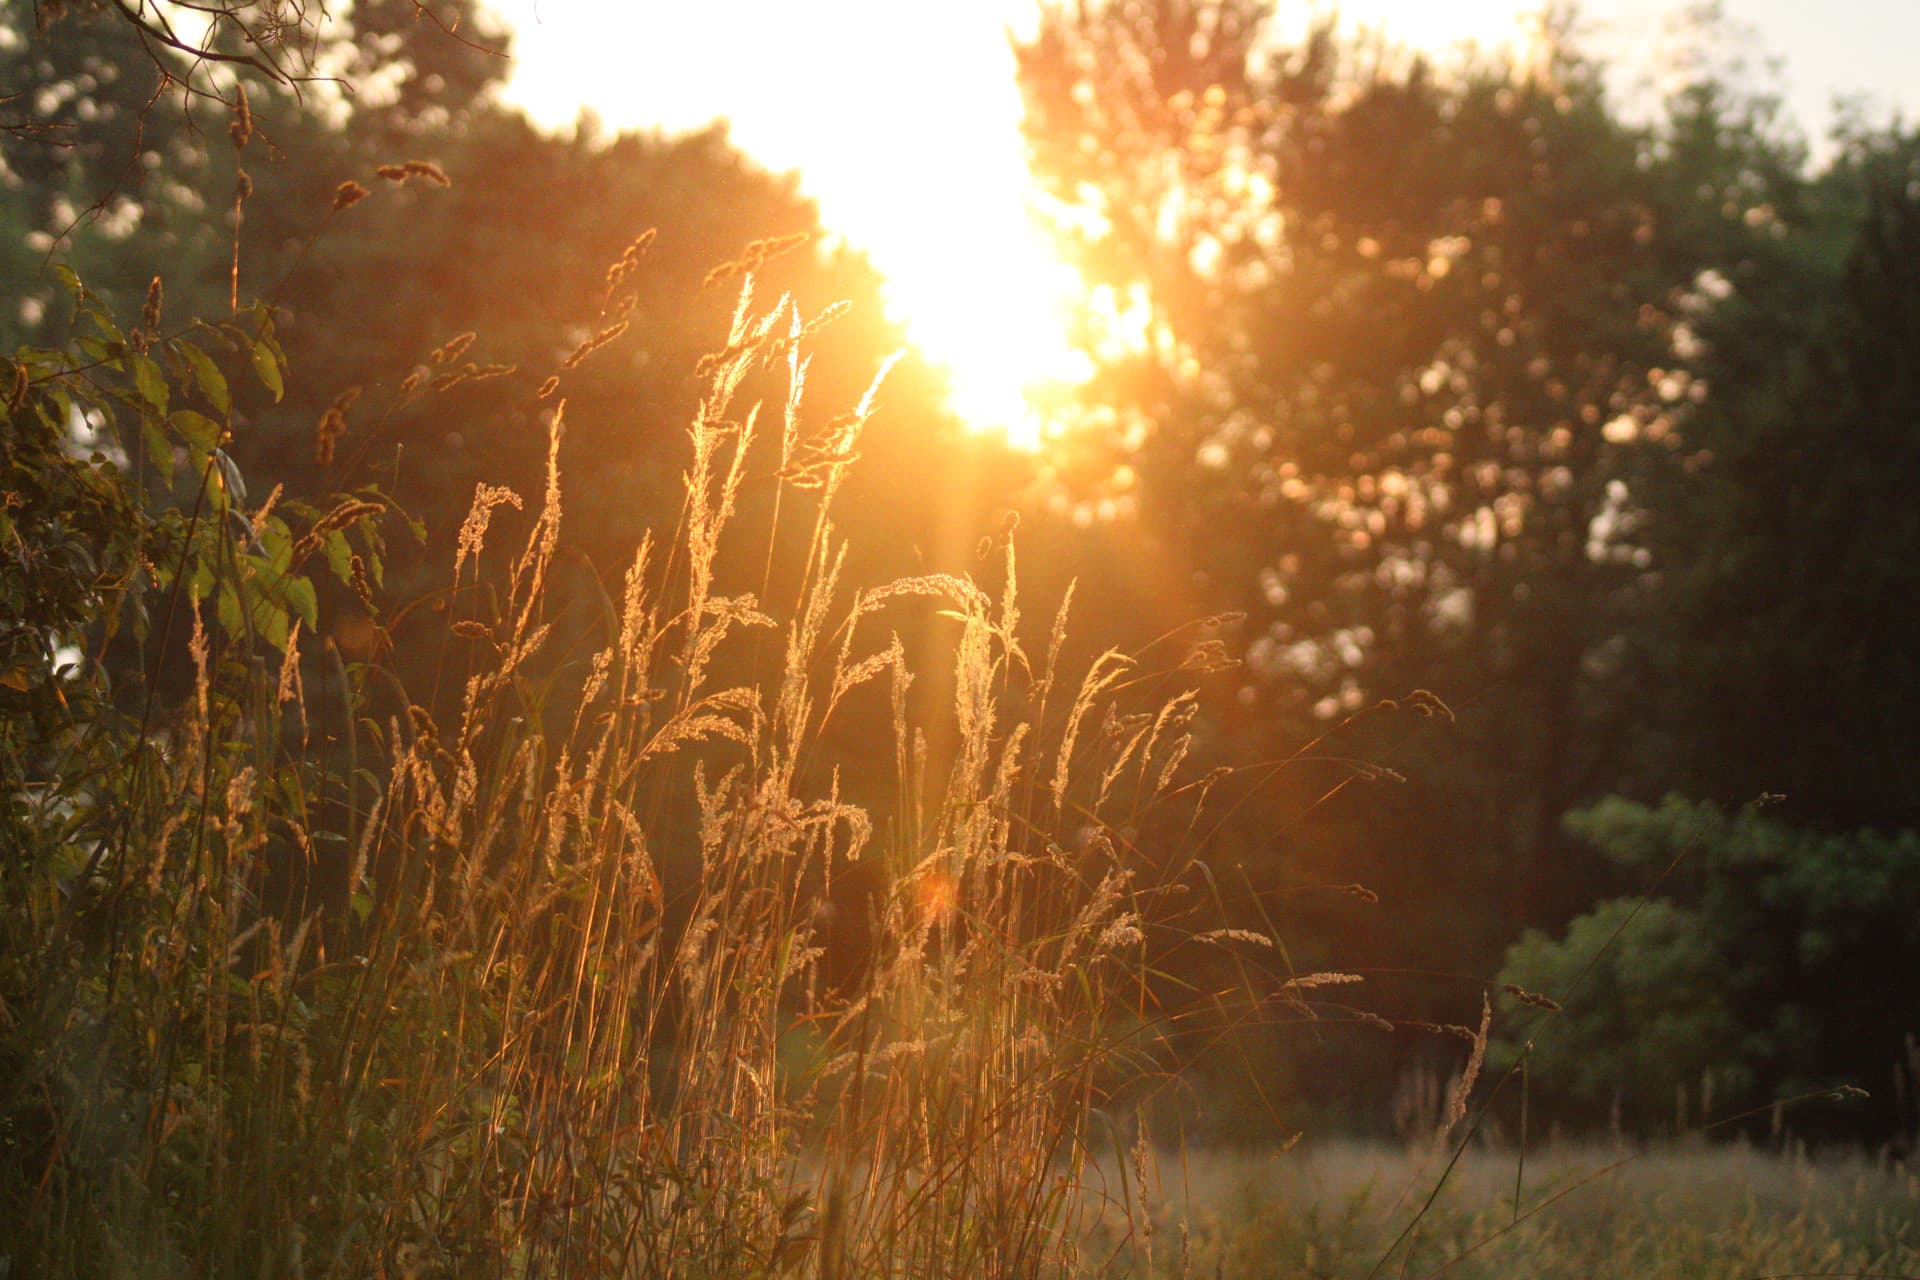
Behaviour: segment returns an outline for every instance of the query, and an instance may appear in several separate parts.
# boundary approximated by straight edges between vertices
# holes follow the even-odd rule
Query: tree
[[[1714,807],[1670,797],[1655,808],[1614,797],[1568,816],[1569,830],[1649,885],[1652,901],[1610,900],[1575,920],[1560,939],[1531,931],[1510,949],[1500,981],[1559,998],[1565,1009],[1544,1020],[1507,999],[1503,1022],[1509,1061],[1524,1037],[1534,1044],[1531,1083],[1548,1098],[1585,1104],[1590,1119],[1612,1100],[1635,1127],[1652,1127],[1674,1116],[1676,1089],[1688,1090],[1694,1120],[1722,1119],[1750,1107],[1849,1085],[1864,1086],[1876,1101],[1859,1109],[1796,1116],[1798,1129],[1880,1138],[1901,1134],[1906,1125],[1904,1070],[1917,1010],[1912,994],[1894,975],[1911,973],[1920,952],[1920,836],[1828,835],[1788,825],[1750,806],[1729,817]]]
[[[1101,485],[1123,465],[1140,492],[1138,534],[1193,577],[1205,608],[1248,613],[1248,680],[1238,716],[1247,733],[1298,742],[1385,696],[1432,686],[1461,712],[1457,726],[1421,735],[1347,738],[1426,780],[1416,799],[1369,815],[1369,869],[1431,864],[1430,883],[1466,895],[1488,927],[1470,953],[1484,955],[1521,923],[1562,921],[1606,887],[1608,871],[1558,836],[1563,811],[1614,784],[1634,728],[1623,636],[1656,580],[1641,530],[1644,473],[1672,466],[1696,386],[1679,344],[1688,297],[1749,206],[1699,216],[1696,175],[1655,130],[1625,124],[1607,102],[1599,69],[1561,40],[1525,64],[1496,60],[1442,68],[1385,47],[1345,47],[1324,29],[1296,49],[1273,49],[1258,4],[1162,2],[1055,9],[1022,57],[1037,169],[1056,197],[1083,210],[1068,241],[1094,280],[1150,311],[1147,340],[1111,359],[1089,396],[1118,416],[1117,430],[1093,430],[1082,483]],[[1434,950],[1458,958],[1457,939],[1432,939]]]
[[[1903,479],[1920,466],[1920,271],[1914,254],[1920,249],[1920,139],[1895,132],[1853,136],[1832,171],[1812,185],[1790,247],[1719,283],[1727,297],[1701,329],[1714,394],[1690,427],[1703,460],[1687,487],[1660,502],[1656,535],[1676,571],[1665,614],[1648,639],[1670,685],[1676,778],[1695,792],[1730,799],[1781,792],[1794,819],[1833,830],[1920,826],[1911,722],[1920,701],[1920,674],[1900,620],[1899,603],[1920,590],[1920,574],[1908,553],[1920,531]]]

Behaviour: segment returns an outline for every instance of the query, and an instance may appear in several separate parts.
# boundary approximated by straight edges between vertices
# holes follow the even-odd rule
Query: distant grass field
[[[1634,1154],[1623,1148],[1569,1146],[1529,1156],[1520,1195],[1522,1216],[1561,1192],[1565,1196],[1514,1225],[1515,1158],[1512,1152],[1473,1151],[1462,1161],[1413,1235],[1388,1256],[1390,1247],[1432,1192],[1447,1154],[1334,1141],[1266,1155],[1196,1155],[1164,1157],[1148,1179],[1153,1231],[1127,1236],[1117,1175],[1110,1203],[1089,1243],[1088,1272],[1108,1276],[1185,1276],[1242,1280],[1445,1276],[1458,1278],[1743,1280],[1795,1276],[1920,1276],[1920,1178],[1908,1166],[1851,1158],[1782,1157],[1742,1147],[1654,1149],[1595,1178],[1591,1176]]]

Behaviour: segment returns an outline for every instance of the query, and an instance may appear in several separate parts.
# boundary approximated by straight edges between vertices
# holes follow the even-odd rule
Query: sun
[[[945,374],[953,412],[973,430],[999,432],[1015,447],[1037,449],[1048,429],[1037,407],[1091,377],[1092,363],[1069,341],[1073,316],[1087,294],[1079,275],[1058,257],[1033,212],[1033,189],[1020,132],[1021,104],[1006,32],[1032,20],[1032,3],[902,4],[895,0],[844,0],[831,4],[724,3],[708,6],[597,3],[592,0],[498,0],[515,33],[516,69],[507,94],[543,123],[563,127],[586,106],[614,126],[693,128],[725,116],[734,142],[769,168],[798,170],[803,190],[819,203],[823,226],[869,256],[884,278],[888,311],[925,358]]]
[[[506,94],[542,123],[564,127],[586,107],[615,127],[697,128],[724,116],[734,142],[769,168],[797,170],[827,229],[867,254],[884,277],[888,311],[928,361],[946,373],[952,409],[971,429],[1002,434],[1015,448],[1038,449],[1053,429],[1042,408],[1093,376],[1093,362],[1070,341],[1075,319],[1114,303],[1091,296],[1076,270],[1060,259],[1038,219],[1021,129],[1022,107],[1008,35],[1028,36],[1038,20],[1036,0],[969,0],[965,4],[862,0],[799,4],[786,0],[718,0],[702,6],[618,0],[492,0],[514,31],[516,66]],[[1516,14],[1535,6],[1514,0],[1469,0],[1445,30],[1429,20],[1409,35],[1423,45],[1513,33]],[[1392,29],[1425,7],[1373,0],[1353,7]],[[1137,314],[1118,327],[1140,332]]]

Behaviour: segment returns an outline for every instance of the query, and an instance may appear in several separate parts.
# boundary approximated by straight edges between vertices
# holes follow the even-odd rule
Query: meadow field
[[[1098,1275],[1302,1280],[1448,1276],[1471,1280],[1587,1280],[1603,1276],[1648,1280],[1745,1280],[1793,1276],[1911,1276],[1920,1273],[1920,1180],[1906,1164],[1854,1154],[1769,1153],[1746,1145],[1681,1145],[1646,1148],[1567,1144],[1532,1152],[1522,1168],[1511,1150],[1473,1149],[1463,1158],[1415,1229],[1402,1236],[1436,1186],[1448,1152],[1336,1140],[1267,1153],[1163,1155],[1148,1172],[1153,1231],[1126,1233],[1115,1205],[1089,1239],[1088,1258]],[[1118,1170],[1109,1170],[1108,1190],[1118,1196]],[[1522,1177],[1516,1218],[1516,1174]]]
[[[1575,51],[1430,71],[1321,32],[1274,58],[1254,0],[1058,6],[1014,49],[1035,195],[1052,188],[1078,311],[1048,336],[1073,378],[1027,379],[1036,297],[943,298],[987,370],[919,349],[882,275],[790,175],[760,169],[720,125],[685,135],[542,131],[499,96],[510,42],[478,0],[116,2],[0,7],[0,978],[0,1279],[894,1280],[1920,1277],[1920,1180],[1896,1157],[1916,1135],[1920,959],[1920,671],[1884,603],[1916,593],[1909,480],[1920,468],[1920,359],[1920,133],[1862,128],[1824,169],[1708,72],[1650,125],[1618,112]],[[1039,277],[962,224],[928,250],[939,266]],[[1526,1135],[1530,1106],[1615,1146]],[[1769,1112],[1789,1140],[1720,1142]]]

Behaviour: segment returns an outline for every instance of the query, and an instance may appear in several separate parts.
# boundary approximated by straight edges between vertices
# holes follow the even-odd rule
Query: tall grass
[[[1152,869],[1122,835],[1146,809],[1193,803],[1207,788],[1184,775],[1194,699],[1138,703],[1145,683],[1119,653],[1064,671],[1065,600],[1037,632],[1023,619],[1013,538],[1001,539],[990,586],[943,574],[854,586],[834,514],[876,395],[814,430],[803,415],[808,351],[821,329],[784,300],[756,308],[750,275],[690,429],[678,527],[640,542],[582,674],[556,641],[564,410],[553,411],[547,480],[507,550],[497,517],[524,498],[483,486],[452,550],[455,609],[435,643],[462,686],[449,715],[398,694],[379,661],[301,660],[297,627],[284,656],[216,628],[177,580],[166,606],[186,637],[192,687],[177,709],[70,727],[60,784],[32,798],[31,846],[6,862],[0,1259],[21,1275],[1051,1276],[1077,1267],[1093,1121],[1139,1053],[1150,996],[1143,947]],[[885,705],[893,765],[885,803],[860,803],[834,760],[829,726],[859,702]],[[916,695],[902,628],[923,628],[930,613],[946,619],[937,704]],[[835,911],[862,910],[863,954],[829,973],[827,923]],[[882,890],[847,906],[833,879],[877,862]],[[329,748],[308,727],[334,714],[346,742]],[[235,509],[256,539],[268,517]]]
[[[1905,1276],[1920,1272],[1920,1178],[1902,1163],[1845,1152],[1771,1154],[1740,1144],[1642,1149],[1557,1142],[1535,1153],[1518,1184],[1513,1151],[1477,1145],[1410,1236],[1401,1231],[1439,1180],[1442,1160],[1428,1142],[1395,1146],[1334,1141],[1306,1145],[1286,1155],[1207,1151],[1163,1169],[1155,1213],[1163,1246],[1150,1267],[1137,1243],[1144,1233],[1137,1222],[1121,1220],[1093,1228],[1093,1238],[1106,1240],[1109,1275],[1291,1280],[1305,1276],[1496,1280],[1520,1276],[1557,1280],[1628,1276],[1659,1280],[1749,1280],[1771,1276]]]

